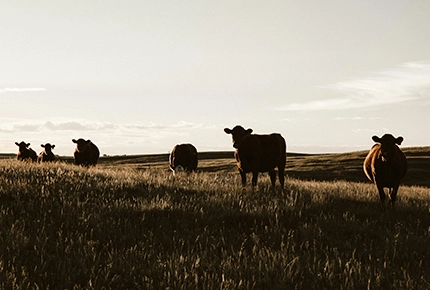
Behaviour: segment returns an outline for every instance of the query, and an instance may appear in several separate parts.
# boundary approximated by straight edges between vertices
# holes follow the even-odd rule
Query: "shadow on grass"
[[[375,196],[375,201],[365,201],[333,196],[314,203],[311,195],[319,191],[307,192],[300,183],[293,193],[288,186],[284,192],[263,190],[256,193],[194,190],[178,187],[173,183],[169,186],[141,182],[134,186],[109,189],[102,185],[109,181],[102,173],[91,185],[92,176],[82,187],[57,191],[54,183],[50,196],[47,187],[42,195],[42,185],[36,184],[24,197],[22,192],[7,192],[12,198],[2,199],[6,214],[2,217],[1,254],[4,272],[0,277],[15,281],[24,288],[65,288],[81,287],[129,289],[150,288],[160,289],[173,288],[216,289],[228,279],[237,288],[271,289],[362,288],[396,288],[407,273],[414,289],[425,289],[430,280],[424,273],[430,266],[429,230],[430,220],[427,204],[417,203],[415,207],[399,203],[395,209],[381,208]],[[348,279],[355,279],[355,285],[348,284]],[[1,286],[13,288],[12,282]]]

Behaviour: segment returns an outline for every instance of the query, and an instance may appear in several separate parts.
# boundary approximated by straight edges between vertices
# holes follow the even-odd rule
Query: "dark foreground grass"
[[[287,178],[285,191],[270,189],[267,177],[261,178],[260,187],[254,191],[241,191],[238,173],[203,172],[173,178],[166,170],[152,169],[138,171],[131,169],[94,168],[88,170],[65,164],[35,165],[2,160],[0,170],[0,288],[5,289],[310,289],[428,289],[430,285],[430,189],[415,187],[400,187],[399,202],[395,209],[379,206],[376,192],[373,185],[340,181],[336,182],[302,181]]]

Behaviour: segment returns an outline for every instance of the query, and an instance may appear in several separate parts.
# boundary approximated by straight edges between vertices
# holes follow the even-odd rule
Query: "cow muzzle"
[[[172,168],[173,174],[174,175],[175,175],[179,173],[183,172],[186,170],[180,165],[176,166],[173,170]]]
[[[391,155],[390,152],[385,152],[383,151],[381,155],[382,155],[382,159],[384,162],[389,160]]]
[[[233,142],[233,146],[235,149],[239,149],[241,147],[242,143],[242,142],[235,141],[237,142]]]

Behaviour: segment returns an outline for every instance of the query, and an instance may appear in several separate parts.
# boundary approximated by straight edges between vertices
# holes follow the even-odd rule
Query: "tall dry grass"
[[[277,289],[430,289],[430,189],[415,187],[400,187],[397,208],[380,208],[374,185],[341,181],[333,182],[302,181],[288,178],[284,190],[270,188],[267,175],[261,177],[258,189],[242,191],[237,173],[211,171],[173,177],[168,171],[155,168],[140,170],[118,167],[85,169],[67,164],[26,164],[2,159],[0,163],[0,287],[6,289]]]

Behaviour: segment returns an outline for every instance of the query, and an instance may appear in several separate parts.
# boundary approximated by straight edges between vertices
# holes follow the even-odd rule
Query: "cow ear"
[[[72,140],[73,143],[77,143],[77,140],[73,139]]]
[[[91,142],[91,140],[87,140],[86,142],[87,144]]]
[[[247,129],[246,132],[247,135],[251,134],[253,131],[252,129]]]
[[[52,146],[51,144],[51,148],[54,149],[55,147],[54,143]]]
[[[30,143],[27,143],[26,146],[29,147],[30,145]]]
[[[14,143],[18,146],[19,146],[19,143],[17,142]]]
[[[401,145],[402,141],[403,143],[404,138],[400,136],[400,138],[399,136],[396,140],[396,144]]]
[[[45,148],[45,145],[43,144],[40,145],[42,146],[40,147]]]
[[[381,139],[377,136],[373,136],[372,139],[374,142],[379,143],[381,142]]]
[[[232,134],[232,130],[228,128],[226,128],[225,127],[224,132],[228,134]]]

